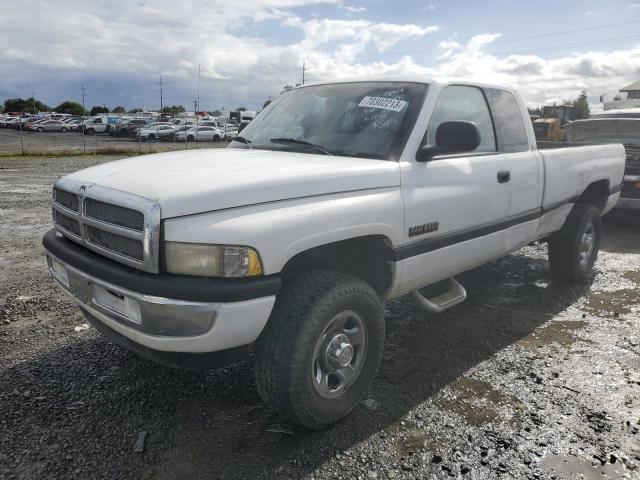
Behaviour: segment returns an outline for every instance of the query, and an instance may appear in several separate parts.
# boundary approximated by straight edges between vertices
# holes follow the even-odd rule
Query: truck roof
[[[295,87],[296,89],[316,85],[324,85],[342,83],[369,82],[398,82],[430,84],[435,84],[458,83],[466,85],[476,86],[486,88],[493,88],[515,92],[513,88],[503,85],[480,81],[468,78],[428,75],[382,75],[380,76],[368,76],[339,78],[309,83]]]

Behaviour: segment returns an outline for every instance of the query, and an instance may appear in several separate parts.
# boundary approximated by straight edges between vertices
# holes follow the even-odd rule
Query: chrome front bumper
[[[204,334],[211,329],[221,308],[222,303],[186,301],[142,294],[117,286],[96,278],[69,265],[47,251],[47,261],[50,273],[56,281],[79,305],[87,310],[101,314],[129,328],[148,335],[172,337],[191,337]]]

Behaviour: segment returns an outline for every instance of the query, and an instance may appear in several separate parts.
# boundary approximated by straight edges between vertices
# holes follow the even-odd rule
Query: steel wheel
[[[579,255],[579,260],[581,265],[586,266],[591,258],[593,254],[594,249],[595,245],[595,229],[592,223],[589,223],[586,228],[582,236],[580,244]]]
[[[359,313],[349,310],[339,313],[331,319],[316,343],[311,370],[314,388],[319,395],[325,398],[336,398],[343,394],[357,379],[365,359],[367,346],[367,334],[365,323]]]

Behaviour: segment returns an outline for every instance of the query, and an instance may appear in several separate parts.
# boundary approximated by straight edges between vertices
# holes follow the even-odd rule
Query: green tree
[[[211,115],[215,117],[220,117],[222,114],[223,113],[219,110],[215,110],[212,112],[210,112]]]
[[[238,111],[245,111],[247,110],[246,107],[239,107],[234,110]]]
[[[76,102],[70,101],[68,100],[63,102],[59,105],[53,109],[58,113],[62,113],[74,115],[83,115],[86,113],[82,105]]]
[[[43,111],[52,111],[51,107],[37,100],[32,97],[26,99],[18,98],[9,99],[5,100],[4,105],[4,112],[20,112],[37,113]]]
[[[112,109],[112,113],[116,113],[121,114],[126,113],[126,112],[125,108],[121,106],[118,106]]]
[[[573,102],[574,112],[574,119],[582,119],[589,118],[590,112],[589,105],[587,99],[587,92],[583,90],[577,99]]]
[[[129,113],[138,113],[144,111],[140,108],[136,108],[129,110],[128,114]]]
[[[161,113],[170,114],[175,114],[182,113],[186,112],[186,108],[182,105],[174,105],[170,106],[167,106],[162,109]]]
[[[109,109],[107,107],[101,106],[93,106],[90,112],[90,115],[93,116],[104,113],[109,113]]]
[[[264,109],[265,108],[271,103],[271,99],[269,99],[271,98],[267,99],[264,103],[262,108]]]

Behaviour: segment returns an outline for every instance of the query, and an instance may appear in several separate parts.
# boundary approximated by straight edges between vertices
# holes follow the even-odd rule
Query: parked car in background
[[[178,141],[205,141],[216,142],[224,139],[224,132],[216,127],[208,126],[201,126],[196,128],[192,128],[188,130],[179,132],[175,137]]]
[[[637,112],[626,113],[622,110],[619,117],[608,116],[579,120],[569,123],[565,126],[567,142],[578,144],[609,143],[622,143],[625,149],[626,157],[625,175],[622,191],[615,208],[640,210],[640,116],[636,118]]]
[[[102,133],[106,131],[108,123],[107,117],[99,116],[90,118],[84,121],[79,128],[82,129],[84,126],[84,133],[87,135],[92,135],[96,133]]]
[[[169,139],[174,133],[174,126],[169,124],[154,124],[150,126],[141,128],[137,133],[136,136],[143,140],[150,140]]]
[[[146,126],[150,123],[148,119],[137,118],[139,119],[133,119],[125,120],[117,124],[109,130],[109,134],[113,136],[124,137],[135,134],[138,130]]]
[[[70,130],[70,126],[62,121],[60,120],[47,120],[40,122],[36,123],[27,127],[30,131],[45,132],[66,132]]]
[[[238,127],[232,124],[225,124],[222,128],[222,129],[224,133],[224,138],[227,139],[231,139],[235,138],[238,134],[239,132]]]
[[[73,119],[69,121],[65,121],[66,124],[69,125],[69,130],[72,131],[76,131],[81,130],[81,126],[84,120],[80,119]]]

